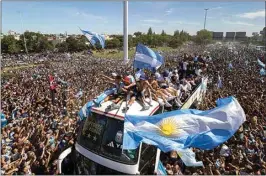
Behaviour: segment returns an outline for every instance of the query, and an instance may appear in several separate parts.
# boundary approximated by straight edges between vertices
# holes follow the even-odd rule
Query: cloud
[[[239,21],[235,21],[221,20],[225,23],[228,24],[237,25],[250,26],[256,26],[253,24]]]
[[[141,15],[139,14],[132,14],[132,17],[141,17]]]
[[[265,19],[265,10],[259,10],[255,12],[251,12],[235,15],[242,18],[253,19],[260,18],[264,17]]]
[[[140,20],[143,22],[150,23],[156,23],[156,24],[164,22],[162,20],[148,19],[144,20]]]
[[[169,23],[174,24],[187,25],[199,25],[201,24],[197,22],[193,22],[179,21],[172,21]]]
[[[218,10],[223,8],[220,6],[212,8],[208,9],[210,10]]]
[[[105,18],[101,16],[96,15],[83,12],[77,12],[76,15],[88,18],[98,20],[105,20]]]
[[[175,9],[171,8],[167,10],[166,9],[165,14],[166,16],[171,14],[171,12],[172,14],[174,10]]]

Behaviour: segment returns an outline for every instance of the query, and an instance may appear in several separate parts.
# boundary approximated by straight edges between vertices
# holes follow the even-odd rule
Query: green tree
[[[175,30],[177,31],[174,31],[174,37],[179,37],[179,30]]]
[[[161,35],[163,36],[167,35],[166,34],[164,30],[163,29]]]
[[[48,41],[46,37],[42,36],[38,36],[38,40],[35,47],[35,51],[39,52],[50,51],[54,49],[54,44],[53,46],[52,42]]]
[[[151,27],[148,29],[148,31],[147,35],[152,35],[153,33]]]
[[[198,31],[196,36],[195,38],[195,42],[198,44],[207,44],[211,42],[212,38],[212,32],[211,32],[207,30],[202,30]]]
[[[9,36],[4,36],[2,40],[1,41],[1,49],[3,53],[19,53],[21,50],[22,49],[20,45],[19,46],[19,42],[13,37],[15,36],[7,35]]]
[[[143,34],[141,33],[143,32],[138,32],[140,31],[136,32],[133,34],[137,37]]]
[[[58,43],[55,47],[57,48],[59,52],[67,52],[68,50],[68,43],[66,42],[61,42],[63,43]]]
[[[172,38],[169,42],[169,46],[173,48],[176,48],[182,45],[182,41],[179,40],[181,39],[176,38]]]
[[[108,40],[106,42],[106,48],[111,49],[119,48],[121,44],[120,45],[120,40],[116,38],[112,38],[114,39]]]
[[[78,51],[78,42],[75,38],[71,36],[72,37],[68,37],[66,40],[66,41],[68,48],[69,53],[70,52],[74,52]]]

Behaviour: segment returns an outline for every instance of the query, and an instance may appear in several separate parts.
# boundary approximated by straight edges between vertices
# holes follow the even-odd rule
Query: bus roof
[[[122,109],[126,107],[126,102],[124,101],[121,105],[119,109],[117,109],[110,111],[106,111],[106,108],[113,103],[111,102],[113,101],[108,101],[103,103],[102,103],[100,107],[92,107],[91,111],[99,114],[103,114],[109,117],[114,118],[121,120],[124,120],[125,114]],[[147,110],[143,110],[143,108],[139,101],[136,100],[129,108],[129,110],[125,113],[128,115],[148,116],[153,115],[159,108],[159,103],[153,100],[152,100],[150,108]]]

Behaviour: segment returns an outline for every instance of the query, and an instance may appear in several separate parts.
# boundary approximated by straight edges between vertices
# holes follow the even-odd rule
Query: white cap
[[[117,74],[113,72],[112,75],[114,77],[118,76],[117,75]]]

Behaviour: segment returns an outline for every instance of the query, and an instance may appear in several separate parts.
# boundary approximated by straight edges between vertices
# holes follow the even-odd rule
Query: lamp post
[[[28,57],[28,52],[27,48],[26,41],[24,33],[23,33],[23,37],[25,50]],[[17,12],[20,14],[21,26],[23,32],[23,28],[22,16],[20,11]]]
[[[204,31],[205,29],[206,23],[207,11],[210,9],[206,8],[208,9],[205,9],[205,14],[204,27]]]
[[[127,63],[128,61],[128,1],[126,0],[123,3],[124,7],[123,14],[124,12],[123,16],[124,20],[123,29],[124,40],[123,42],[124,58],[124,63]]]

